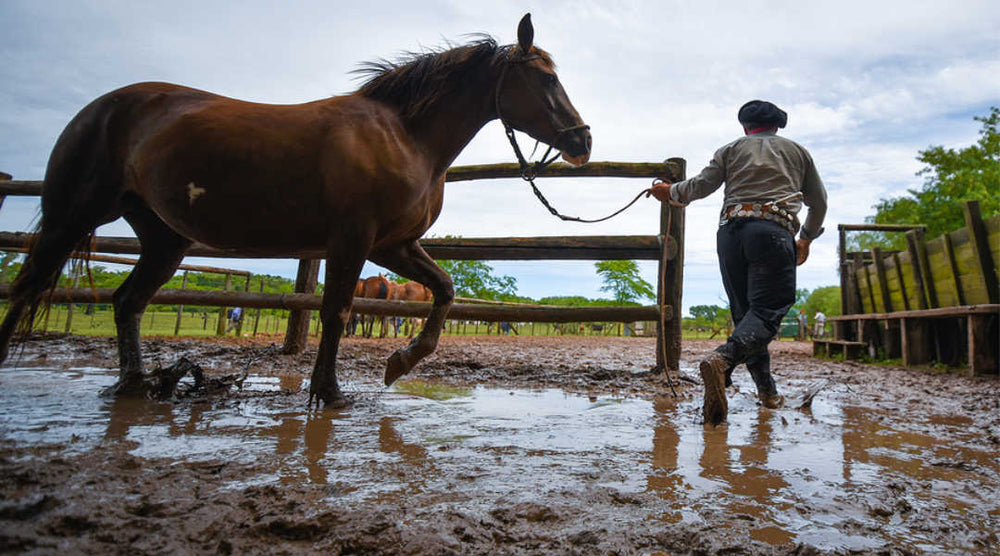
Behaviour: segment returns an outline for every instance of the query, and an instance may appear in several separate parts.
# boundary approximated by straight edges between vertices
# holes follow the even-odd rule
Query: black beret
[[[738,119],[741,124],[754,124],[764,126],[776,126],[783,129],[787,123],[787,113],[782,110],[772,103],[767,101],[753,100],[743,105],[739,110],[738,115]]]

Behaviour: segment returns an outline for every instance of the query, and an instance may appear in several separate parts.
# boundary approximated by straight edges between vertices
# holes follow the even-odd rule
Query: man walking
[[[814,335],[817,337],[821,337],[825,334],[825,329],[826,315],[820,311],[817,311],[814,317],[815,326],[814,329]]]
[[[745,363],[755,383],[761,403],[767,408],[779,408],[784,402],[771,375],[768,345],[779,331],[781,320],[796,300],[795,269],[808,258],[810,242],[820,236],[827,207],[825,189],[808,151],[793,141],[778,136],[776,132],[787,125],[787,114],[770,102],[754,100],[739,108],[738,119],[746,135],[717,150],[708,166],[697,176],[675,184],[667,182],[654,185],[651,194],[659,200],[685,204],[709,195],[725,183],[725,198],[717,234],[717,249],[723,281],[729,300],[735,328],[728,340],[699,364],[705,388],[703,414],[706,422],[715,425],[725,420],[728,412],[725,387],[731,384],[730,374],[737,365]],[[810,207],[804,224],[800,225],[797,215],[803,204]]]

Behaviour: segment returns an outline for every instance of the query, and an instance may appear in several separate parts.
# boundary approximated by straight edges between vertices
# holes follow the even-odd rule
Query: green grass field
[[[66,322],[69,317],[71,325],[68,331],[73,334],[97,336],[115,336],[113,314],[110,309],[94,309],[91,314],[86,314],[84,305],[75,305],[70,318],[68,305],[54,304],[47,315],[40,316],[36,321],[35,329],[53,332],[66,332]],[[614,323],[604,325],[596,331],[592,323],[581,326],[577,323],[565,324],[558,326],[548,323],[524,323],[517,326],[518,335],[534,336],[569,335],[621,336],[620,326]],[[224,320],[225,313],[215,309],[202,312],[183,311],[178,336],[190,337],[216,336],[220,314]],[[241,332],[243,336],[253,336],[256,328],[258,334],[283,334],[287,325],[287,315],[282,312],[264,312],[258,317],[256,309],[245,310]],[[174,336],[177,319],[177,311],[147,310],[140,323],[143,336]],[[489,325],[477,322],[448,321],[444,333],[448,335],[499,335],[496,323]],[[682,339],[709,339],[713,334],[707,331],[683,330]],[[317,312],[313,311],[310,323],[310,333],[316,335],[321,331]],[[380,323],[376,321],[375,336],[380,334]],[[725,341],[725,335],[716,335],[714,339]],[[6,306],[0,304],[0,314],[5,314]],[[231,336],[236,334],[235,329],[227,334]],[[406,334],[406,330],[401,328],[400,335]]]

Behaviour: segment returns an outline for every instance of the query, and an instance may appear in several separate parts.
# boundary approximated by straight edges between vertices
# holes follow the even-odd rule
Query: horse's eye
[[[546,74],[545,81],[546,85],[550,86],[554,86],[558,84],[558,78],[554,75],[550,74]]]

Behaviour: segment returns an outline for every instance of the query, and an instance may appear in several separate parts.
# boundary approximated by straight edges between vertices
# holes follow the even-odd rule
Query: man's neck
[[[753,127],[755,128],[744,127],[745,134],[749,136],[764,132],[776,132],[778,128],[775,126],[763,126],[759,127]]]

